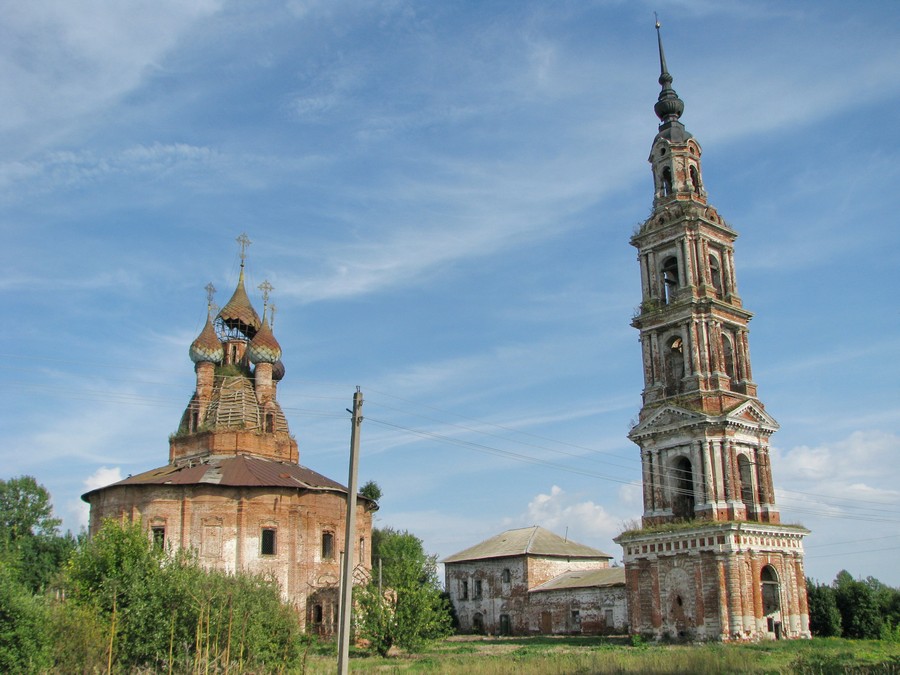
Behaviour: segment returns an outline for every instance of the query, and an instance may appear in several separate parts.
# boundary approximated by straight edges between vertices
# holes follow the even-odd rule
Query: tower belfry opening
[[[643,465],[644,510],[640,528],[622,533],[615,541],[623,545],[631,631],[651,636],[722,640],[809,637],[802,543],[806,528],[782,525],[775,502],[769,455],[769,438],[779,428],[758,397],[750,365],[748,342],[750,314],[738,296],[734,262],[736,233],[709,202],[703,186],[700,145],[680,121],[685,107],[673,88],[657,22],[661,91],[653,108],[660,122],[649,156],[654,185],[653,211],[629,242],[638,250],[642,301],[631,325],[640,332],[644,381],[641,412],[628,437],[639,446]]]

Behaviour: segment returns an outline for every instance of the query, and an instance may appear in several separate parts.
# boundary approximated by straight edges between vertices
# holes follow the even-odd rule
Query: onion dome
[[[248,356],[251,363],[276,363],[281,358],[282,352],[281,348],[272,331],[267,321],[263,320],[260,328],[248,345],[247,350]]]
[[[244,285],[244,269],[242,260],[240,274],[237,286],[231,298],[221,310],[217,316],[217,321],[221,321],[228,329],[238,331],[248,338],[252,338],[260,328],[261,322],[259,316],[251,304]]]
[[[272,373],[272,379],[277,382],[283,380],[285,373],[285,367],[282,361],[279,359],[273,364]]]
[[[190,346],[189,351],[190,358],[194,363],[205,362],[220,363],[224,358],[224,348],[217,336],[209,317],[208,315],[205,325],[198,337],[194,340]]]

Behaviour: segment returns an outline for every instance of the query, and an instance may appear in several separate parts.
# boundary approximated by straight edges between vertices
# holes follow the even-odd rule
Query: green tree
[[[360,494],[376,502],[380,500],[383,494],[379,485],[374,480],[370,480],[361,487]]]
[[[449,603],[442,595],[436,569],[436,558],[425,553],[421,540],[407,532],[399,532],[389,528],[373,530],[372,548],[374,565],[380,565],[380,574],[376,571],[371,582],[358,593],[360,619],[359,632],[380,655],[386,656],[393,645],[408,651],[417,651],[428,641],[449,635],[451,628],[451,615]]]
[[[0,561],[0,673],[26,673],[39,672],[49,667],[51,663],[51,635],[47,628],[48,612],[42,598],[33,596],[29,591],[17,578],[15,571]]]
[[[869,585],[862,581],[854,580],[848,572],[842,570],[837,576],[834,583],[835,601],[840,612],[844,637],[858,639],[878,639],[881,633],[882,621],[875,593]]]
[[[807,591],[810,625],[810,629],[813,634],[821,637],[838,636],[842,635],[841,615],[838,609],[833,588],[824,584],[818,584],[807,577]]]
[[[20,476],[6,481],[0,480],[0,536],[4,542],[14,542],[23,536],[56,535],[62,521],[52,517],[52,504],[48,491],[31,476]]]
[[[22,476],[5,481],[0,480],[0,555],[15,572],[21,582],[33,592],[38,592],[49,585],[75,547],[75,538],[70,534],[59,536],[58,531],[61,520],[52,516],[52,506],[49,492],[31,476]]]

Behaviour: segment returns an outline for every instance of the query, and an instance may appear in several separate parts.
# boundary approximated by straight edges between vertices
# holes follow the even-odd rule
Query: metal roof
[[[532,593],[535,592],[581,588],[623,586],[625,582],[625,570],[621,567],[606,568],[589,570],[577,570],[566,572],[528,591]]]
[[[283,487],[348,493],[346,487],[310,469],[296,464],[247,455],[205,457],[202,461],[171,464],[131,476],[109,486],[89,491],[82,496],[84,500],[93,493],[112,487],[131,485],[195,485],[212,484],[229,487]]]
[[[450,563],[492,558],[509,557],[525,555],[556,557],[600,559],[611,559],[611,556],[597,549],[565,539],[539,526],[509,530],[446,558],[441,562]]]

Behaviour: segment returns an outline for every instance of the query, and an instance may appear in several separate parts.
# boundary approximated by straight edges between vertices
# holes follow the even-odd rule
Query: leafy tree
[[[33,596],[25,586],[19,582],[13,569],[0,561],[0,673],[30,673],[43,671],[50,666],[52,645],[50,632],[46,628],[48,613],[42,598]]]
[[[389,528],[373,530],[373,560],[381,562],[380,584],[377,575],[358,595],[360,615],[359,630],[361,636],[367,639],[375,650],[384,657],[394,645],[409,651],[418,651],[427,641],[449,635],[451,628],[451,615],[449,603],[442,594],[436,571],[436,557],[425,553],[421,540],[407,532],[399,532]]]
[[[33,593],[47,587],[74,549],[75,539],[69,534],[59,537],[58,530],[61,521],[52,516],[52,505],[48,491],[31,476],[22,476],[5,481],[0,480],[0,555],[16,573],[18,577]]]
[[[370,480],[361,487],[360,494],[377,502],[382,496],[382,491],[379,485],[374,480]]]
[[[62,520],[52,517],[52,505],[49,493],[43,486],[38,485],[32,476],[20,476],[6,481],[0,480],[0,535],[4,542],[14,542],[23,536],[56,535]]]
[[[848,572],[842,570],[837,576],[834,583],[835,601],[840,612],[844,637],[859,639],[879,639],[882,627],[882,618],[880,614],[876,596],[871,587],[862,581],[854,580]]]
[[[834,589],[827,585],[815,583],[812,579],[807,579],[807,591],[810,625],[810,630],[814,635],[823,637],[838,636],[842,635],[841,616],[836,603]]]

